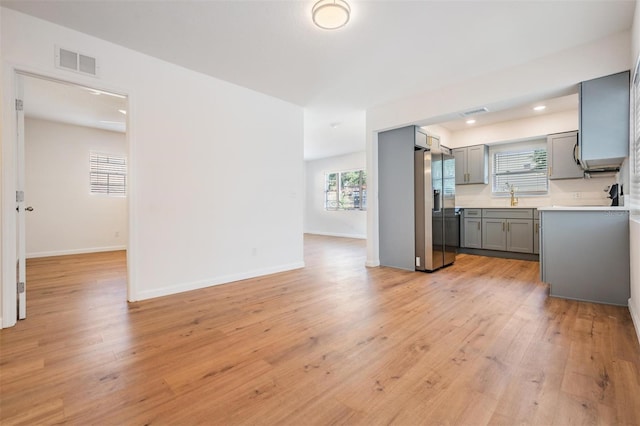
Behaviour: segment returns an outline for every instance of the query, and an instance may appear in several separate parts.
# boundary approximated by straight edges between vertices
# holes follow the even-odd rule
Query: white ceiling
[[[491,111],[467,117],[461,117],[455,120],[439,123],[439,126],[443,127],[452,132],[471,129],[470,128],[483,126],[520,119],[531,118],[550,114],[554,114],[567,111],[578,111],[579,99],[577,92],[570,95],[549,99],[533,103],[527,103],[523,105],[499,111]],[[545,109],[541,111],[535,111],[533,108],[537,106],[545,106]],[[477,121],[471,125],[466,122],[470,119],[474,119]]]
[[[94,128],[119,132],[125,132],[126,126],[126,116],[118,110],[127,111],[127,98],[112,96],[104,92],[93,91],[87,88],[74,85],[65,84],[28,76],[24,76],[24,112],[26,117],[43,119]]]
[[[55,1],[0,1],[3,5],[213,76],[305,107],[305,158],[310,159],[361,150],[365,147],[364,109],[519,64],[630,29],[636,1],[599,0],[591,1],[576,0],[447,1],[351,1],[352,19],[345,28],[326,32],[313,26],[310,15],[314,0],[200,1],[183,0],[175,1]],[[329,127],[333,123],[342,123],[334,128]]]

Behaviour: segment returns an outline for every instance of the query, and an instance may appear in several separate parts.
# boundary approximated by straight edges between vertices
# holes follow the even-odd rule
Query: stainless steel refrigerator
[[[416,270],[430,272],[453,263],[459,244],[459,217],[455,205],[455,159],[447,148],[440,148],[437,139],[429,144],[431,149],[417,148],[414,153],[415,191],[415,242]]]

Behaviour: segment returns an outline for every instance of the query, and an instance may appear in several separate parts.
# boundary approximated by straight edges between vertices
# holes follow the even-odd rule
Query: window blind
[[[495,152],[493,160],[493,193],[499,194],[502,193],[506,194],[509,193],[509,187],[513,186],[517,193],[546,193],[548,189],[547,164],[547,153],[545,148],[536,148],[534,149],[503,151]]]
[[[90,155],[90,192],[93,194],[103,194],[115,196],[126,196],[126,183],[127,173],[126,158],[119,156],[104,154],[100,154],[92,152]]]

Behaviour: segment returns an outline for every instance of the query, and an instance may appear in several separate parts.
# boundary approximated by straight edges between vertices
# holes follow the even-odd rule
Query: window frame
[[[89,194],[91,195],[126,198],[127,197],[128,187],[128,163],[126,155],[120,154],[108,153],[96,151],[89,151]],[[100,157],[106,158],[109,162],[110,160],[123,161],[122,167],[99,167],[100,164],[113,164],[118,166],[118,163],[111,163],[97,162]],[[111,176],[115,176],[122,177],[123,185],[112,184],[109,182]],[[95,175],[106,175],[107,184],[94,182]],[[98,190],[99,187],[103,187],[105,190]],[[120,171],[117,169],[125,169]]]
[[[547,156],[547,166],[549,161],[546,137],[541,137],[524,141],[500,143],[502,144],[491,145],[489,151],[490,162],[491,196],[497,198],[510,197],[510,192],[506,189],[497,191],[495,186],[496,166],[496,154],[507,152],[532,151],[540,149],[544,149]],[[549,186],[548,167],[545,167],[544,172],[546,183],[546,189],[543,191],[521,191],[516,189],[516,196],[535,197],[544,197],[549,195]]]
[[[347,169],[328,171],[324,171],[324,199],[323,204],[324,210],[329,212],[340,211],[367,211],[367,174],[365,168],[354,168],[352,169]],[[349,208],[339,207],[339,199],[337,208],[332,208],[329,206],[328,193],[330,192],[328,189],[329,184],[328,180],[330,175],[337,174],[337,188],[336,192],[338,197],[342,190],[342,175],[346,173],[350,173],[352,172],[360,172],[360,182],[358,186],[360,195],[359,207]]]

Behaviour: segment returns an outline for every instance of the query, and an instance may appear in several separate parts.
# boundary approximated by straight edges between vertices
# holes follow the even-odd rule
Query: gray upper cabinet
[[[453,149],[452,152],[455,158],[456,164],[456,185],[469,184],[488,184],[488,148],[485,144]]]
[[[620,73],[583,82],[579,85],[580,104],[579,131],[580,160],[583,168],[588,169],[611,167],[618,167],[628,155],[629,139],[630,72],[626,71]]]
[[[578,131],[569,132],[549,135],[547,138],[548,163],[549,179],[558,179],[583,178],[584,171],[577,162],[578,136]]]

